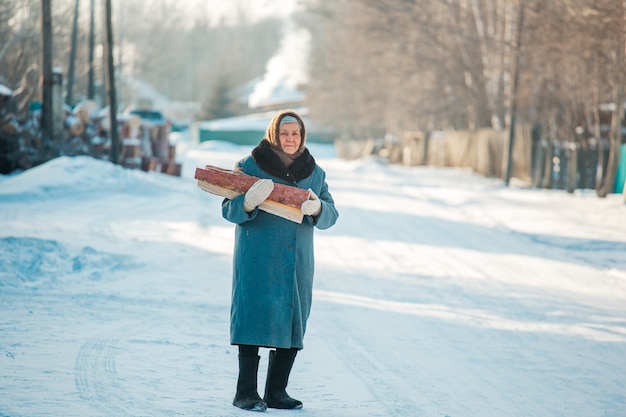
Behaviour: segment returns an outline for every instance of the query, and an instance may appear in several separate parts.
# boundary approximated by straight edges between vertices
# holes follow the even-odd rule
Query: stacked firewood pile
[[[33,113],[26,115],[16,115],[11,112],[0,117],[0,174],[7,174],[17,170],[25,170],[45,162],[59,155],[63,150],[64,154],[81,154],[85,152],[82,146],[78,149],[70,149],[71,147],[76,146],[76,142],[67,142],[62,151],[57,143],[42,143],[39,125],[39,116]]]
[[[71,109],[66,107],[63,123],[63,129],[59,136],[49,143],[41,140],[41,113],[39,109],[31,109],[25,114],[17,114],[0,108],[0,174],[6,174],[19,170],[26,170],[61,155],[70,156],[86,155],[101,159],[109,160],[111,153],[110,122],[107,109],[99,109],[90,101]],[[150,171],[155,171],[177,176],[181,176],[181,164],[176,163],[175,147],[169,143],[169,124],[156,126],[136,116],[119,115],[118,120],[118,129],[121,145],[120,163],[125,167]]]
[[[182,169],[181,164],[176,162],[176,150],[175,145],[171,144],[168,139],[170,128],[168,124],[154,124],[148,121],[143,121],[139,116],[131,116],[129,117],[122,117],[119,121],[121,125],[120,131],[122,143],[122,151],[121,162],[123,166],[130,168],[139,168],[145,171],[156,171],[165,173],[169,175],[180,176]]]

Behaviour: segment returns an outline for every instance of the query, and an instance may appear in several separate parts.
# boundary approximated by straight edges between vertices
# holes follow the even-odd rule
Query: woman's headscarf
[[[259,167],[268,173],[283,179],[289,182],[298,181],[311,175],[316,165],[315,161],[305,146],[306,136],[305,126],[301,116],[293,110],[283,110],[276,113],[268,125],[264,138],[260,141],[259,145],[252,150],[252,156]],[[280,125],[284,118],[289,118],[291,122],[296,121],[300,126],[300,131],[301,141],[299,149],[293,154],[288,154],[282,150],[279,137]]]
[[[301,141],[300,146],[296,154],[300,154],[305,147],[306,131],[304,123],[300,115],[295,110],[282,110],[275,114],[268,126],[263,140],[267,140],[273,148],[282,151],[279,136],[279,131],[281,120],[287,116],[294,117],[300,126],[300,131]]]

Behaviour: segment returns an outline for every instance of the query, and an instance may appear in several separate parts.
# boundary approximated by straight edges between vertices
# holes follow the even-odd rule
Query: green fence
[[[623,191],[626,179],[626,144],[622,144],[620,150],[620,160],[617,171],[616,175],[615,186],[615,193],[622,193]]]
[[[197,136],[198,142],[202,142],[216,140],[229,142],[240,145],[254,145],[259,143],[264,136],[265,132],[258,130],[210,130],[197,127]],[[331,133],[311,131],[313,132],[307,132],[307,141],[311,142],[326,143],[334,143],[335,135]]]

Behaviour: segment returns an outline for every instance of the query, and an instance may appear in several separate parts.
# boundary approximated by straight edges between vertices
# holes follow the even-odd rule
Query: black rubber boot
[[[237,391],[233,401],[233,405],[242,409],[246,410],[263,412],[267,410],[267,405],[263,399],[261,399],[257,391],[257,381],[258,367],[260,358],[258,355],[252,356],[243,356],[239,354],[239,375],[237,385]]]
[[[297,349],[281,349],[278,353],[275,351],[270,351],[269,356],[269,362],[264,399],[268,408],[285,409],[301,409],[303,406],[302,402],[291,397],[287,394],[286,389],[290,373],[297,353]]]

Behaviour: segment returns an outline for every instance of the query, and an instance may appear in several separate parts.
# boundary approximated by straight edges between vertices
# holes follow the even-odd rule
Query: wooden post
[[[51,6],[51,0],[41,0],[41,31],[42,53],[42,70],[40,83],[42,90],[42,105],[41,122],[42,142],[47,146],[52,140],[52,120],[53,116],[52,101],[53,73],[52,75],[52,29]]]
[[[120,161],[120,143],[117,125],[117,100],[115,82],[115,73],[113,55],[113,35],[111,13],[111,0],[105,0],[106,51],[107,75],[107,89],[110,113],[110,118],[111,152],[110,156],[113,163],[118,164]]]
[[[568,166],[568,170],[567,193],[573,193],[576,189],[578,185],[578,144],[575,142],[570,142],[568,151],[569,157]]]
[[[75,71],[75,61],[77,45],[78,22],[79,4],[79,0],[75,0],[75,9],[74,13],[71,43],[70,59],[68,72],[67,85],[67,93],[65,103],[71,106],[73,101],[73,90]]]
[[[517,101],[517,93],[519,81],[519,61],[521,42],[521,38],[524,13],[524,0],[520,0],[520,5],[518,14],[517,31],[517,44],[515,49],[514,70],[514,76],[512,89],[510,122],[509,133],[509,141],[505,179],[505,183],[508,187],[511,175],[512,175],[513,155],[516,123]]]
[[[94,19],[95,5],[95,0],[91,0],[90,11],[90,21],[89,40],[88,63],[88,75],[87,98],[93,100],[95,96],[94,77],[94,59],[95,37],[95,23]]]
[[[609,144],[609,152],[605,177],[601,187],[597,191],[598,196],[604,198],[609,194],[614,192],[616,174],[620,158],[620,148],[622,137],[622,132],[625,106],[626,104],[626,94],[624,90],[624,76],[623,69],[626,62],[625,47],[626,49],[626,36],[624,32],[626,12],[626,7],[623,0],[615,1],[616,9],[615,17],[616,21],[614,33],[614,45],[613,80],[613,97],[614,109],[611,121],[611,130]]]
[[[62,144],[63,138],[63,124],[64,120],[63,97],[63,74],[61,68],[54,68],[52,72],[52,101],[51,99],[52,107],[51,131],[53,139],[59,144]]]

